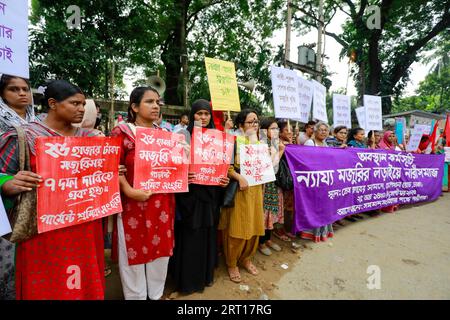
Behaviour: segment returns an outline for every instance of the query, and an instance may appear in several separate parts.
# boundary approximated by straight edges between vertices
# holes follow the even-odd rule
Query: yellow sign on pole
[[[241,110],[240,105],[235,68],[233,63],[221,60],[205,57],[205,63],[207,72],[209,87],[211,95],[213,110],[232,111],[238,112]]]

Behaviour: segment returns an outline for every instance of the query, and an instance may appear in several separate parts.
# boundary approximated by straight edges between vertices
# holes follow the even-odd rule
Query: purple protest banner
[[[441,188],[443,173],[444,155],[430,155],[406,153],[402,152],[349,148],[325,148],[291,145],[287,145],[285,152],[294,182],[295,208],[295,217],[293,227],[293,232],[301,231],[319,227],[332,223],[348,215],[382,208],[388,206],[399,204],[409,204],[426,201],[433,201],[441,195]]]

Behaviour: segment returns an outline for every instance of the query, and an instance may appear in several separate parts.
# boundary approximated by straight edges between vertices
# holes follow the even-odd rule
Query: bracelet
[[[6,175],[0,175],[0,194],[2,189],[3,184],[10,180],[14,179],[14,176]]]

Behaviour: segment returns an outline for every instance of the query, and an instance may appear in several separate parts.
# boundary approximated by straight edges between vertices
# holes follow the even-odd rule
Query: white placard
[[[295,71],[275,66],[271,66],[272,89],[273,93],[275,117],[278,118],[299,119],[300,113],[298,87],[298,77]]]
[[[357,117],[358,123],[360,128],[365,129],[366,122],[365,117],[365,108],[362,106],[357,108],[356,107],[355,112]]]
[[[250,186],[259,185],[274,181],[275,181],[275,175],[273,166],[271,158],[269,152],[269,148],[267,144],[253,144],[249,145],[240,145],[240,174],[244,176]]]
[[[333,94],[333,126],[335,127],[340,126],[344,126],[351,129],[351,100],[350,96],[338,94]]]
[[[450,147],[444,147],[445,153],[445,162],[450,162]]]
[[[299,76],[298,77],[298,85],[299,97],[300,117],[293,119],[305,123],[307,123],[309,120],[311,110],[311,106],[313,97],[313,86],[312,82],[305,79]]]
[[[317,120],[323,121],[328,124],[328,120],[326,108],[326,87],[324,86],[320,83],[314,80],[311,80],[313,84],[314,91],[313,92],[313,118]]]
[[[419,147],[420,142],[424,132],[423,129],[423,128],[418,127],[420,128],[416,128],[412,129],[408,144],[407,143],[406,150],[407,152],[416,151]]]
[[[368,131],[373,130],[383,130],[382,111],[381,97],[377,96],[365,95],[363,96],[366,119],[366,125],[364,129]]]
[[[8,219],[6,213],[1,197],[0,198],[0,236],[2,236],[4,235],[12,232],[10,224]]]
[[[421,131],[425,134],[429,134],[431,131],[431,125],[423,124],[415,124],[414,129],[420,130]]]
[[[22,77],[28,79],[29,77],[28,39],[28,0],[0,0],[0,73]]]

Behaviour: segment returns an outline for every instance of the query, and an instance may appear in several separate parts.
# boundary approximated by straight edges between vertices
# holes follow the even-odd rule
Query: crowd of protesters
[[[241,268],[257,277],[259,272],[252,260],[258,250],[266,256],[282,249],[271,237],[294,243],[295,239],[301,238],[319,242],[334,236],[334,229],[341,221],[292,235],[292,222],[295,217],[293,190],[284,190],[273,182],[250,187],[244,176],[240,174],[240,145],[267,143],[275,171],[284,158],[284,150],[287,144],[299,144],[312,147],[363,148],[405,151],[407,140],[401,145],[392,131],[370,131],[367,136],[364,129],[339,126],[332,129],[324,122],[308,122],[298,135],[289,121],[263,118],[254,110],[246,109],[237,114],[233,121],[226,114],[214,112],[209,101],[201,99],[194,102],[189,112],[182,115],[175,128],[162,119],[159,92],[151,87],[138,87],[133,90],[130,97],[127,118],[110,131],[110,135],[122,138],[120,158],[119,181],[124,211],[114,216],[114,229],[112,239],[112,258],[118,262],[123,291],[125,299],[156,300],[162,297],[167,277],[172,278],[178,291],[185,293],[199,292],[214,284],[214,272],[218,265],[219,252],[223,253],[230,280],[237,283],[241,281]],[[102,219],[39,234],[16,245],[0,237],[0,299],[104,299],[105,285],[104,244],[105,223]],[[5,209],[10,210],[19,194],[35,190],[43,180],[36,172],[35,137],[92,137],[104,134],[93,127],[99,124],[95,109],[86,120],[86,97],[79,87],[64,80],[57,80],[48,84],[44,94],[44,104],[47,109],[47,116],[37,117],[34,112],[30,85],[26,79],[4,75],[0,79],[0,188]],[[237,137],[233,163],[218,186],[207,186],[190,183],[189,192],[177,194],[153,194],[133,187],[136,132],[137,126],[186,134],[187,145],[194,126],[223,130]],[[24,128],[26,141],[29,147],[31,170],[19,170],[17,125]],[[74,291],[67,282],[67,266],[77,266],[81,271],[81,286]],[[225,189],[234,179],[238,184],[233,206],[222,207]],[[431,142],[429,135],[424,135],[417,152],[426,153]],[[346,218],[353,222],[363,218],[360,213]],[[397,211],[398,205],[382,209],[388,212]],[[189,183],[193,177],[189,173]]]

